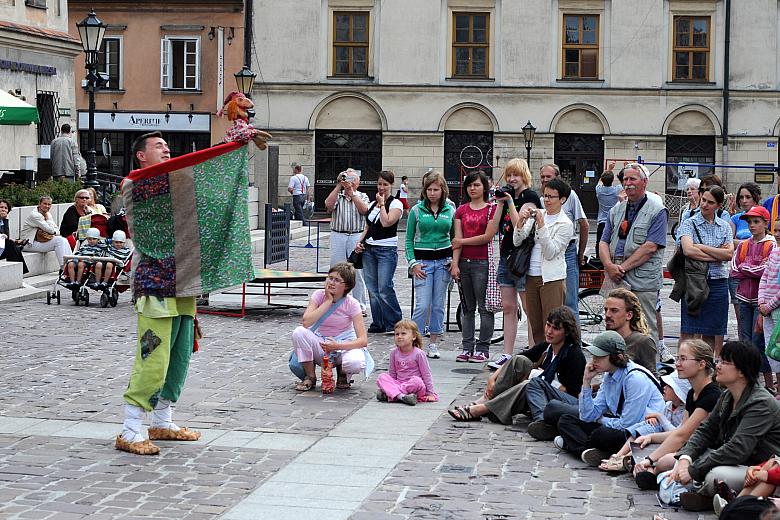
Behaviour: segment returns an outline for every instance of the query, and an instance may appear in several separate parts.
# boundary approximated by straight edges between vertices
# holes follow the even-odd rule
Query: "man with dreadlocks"
[[[648,369],[652,374],[656,375],[656,343],[649,334],[647,323],[643,314],[639,298],[632,292],[624,288],[617,288],[609,293],[605,302],[605,323],[606,329],[615,331],[624,339],[626,346],[626,353],[630,360]]]

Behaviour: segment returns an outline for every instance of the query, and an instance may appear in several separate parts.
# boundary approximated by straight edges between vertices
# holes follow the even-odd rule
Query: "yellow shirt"
[[[163,298],[152,296],[141,296],[136,302],[136,311],[140,314],[147,318],[165,318],[174,317],[182,315],[194,317],[196,313],[196,299],[194,296],[186,297],[167,297]]]

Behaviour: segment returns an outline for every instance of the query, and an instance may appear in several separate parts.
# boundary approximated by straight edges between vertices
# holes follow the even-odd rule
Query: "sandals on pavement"
[[[177,430],[169,428],[158,428],[150,427],[148,430],[149,439],[152,440],[188,441],[196,441],[200,439],[202,433],[183,427]]]
[[[295,390],[301,392],[309,391],[315,388],[317,381],[316,377],[309,376],[305,376],[304,379],[295,386]]]
[[[626,470],[624,466],[624,457],[620,455],[614,454],[608,459],[603,459],[597,468],[602,471],[616,473],[621,472],[625,472]]]
[[[131,443],[127,441],[120,435],[116,437],[115,445],[115,449],[138,455],[156,455],[160,453],[160,448],[147,439],[140,441]]]
[[[466,406],[462,407],[456,407],[453,409],[448,410],[448,414],[457,421],[464,422],[477,421],[481,421],[482,417],[478,416],[472,415],[470,411],[470,406]]]
[[[337,380],[336,388],[340,390],[348,390],[351,386],[351,381],[347,377],[347,375],[343,373],[339,373]]]

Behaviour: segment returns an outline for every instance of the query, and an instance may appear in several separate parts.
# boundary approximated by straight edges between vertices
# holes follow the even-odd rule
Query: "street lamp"
[[[529,120],[523,128],[522,128],[524,136],[525,141],[525,145],[527,152],[527,162],[530,170],[531,150],[533,147],[536,129]]]
[[[238,89],[241,93],[250,98],[256,76],[256,74],[245,64],[241,71],[234,74]]]
[[[86,158],[87,165],[86,186],[98,189],[95,144],[94,119],[95,106],[94,93],[100,88],[103,78],[97,73],[98,55],[107,26],[98,19],[93,8],[86,18],[76,24],[85,55],[85,67],[88,71],[87,78],[87,88],[89,95],[89,114],[88,147]]]

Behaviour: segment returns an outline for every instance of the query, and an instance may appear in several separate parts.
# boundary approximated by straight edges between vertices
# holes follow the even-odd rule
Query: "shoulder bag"
[[[535,245],[535,237],[536,223],[534,222],[528,236],[523,241],[521,244],[512,249],[507,258],[506,262],[507,268],[514,276],[519,278],[527,274],[530,263],[531,253]]]
[[[52,240],[55,235],[47,232],[45,230],[38,228],[35,235],[35,241],[41,243],[48,242]]]

